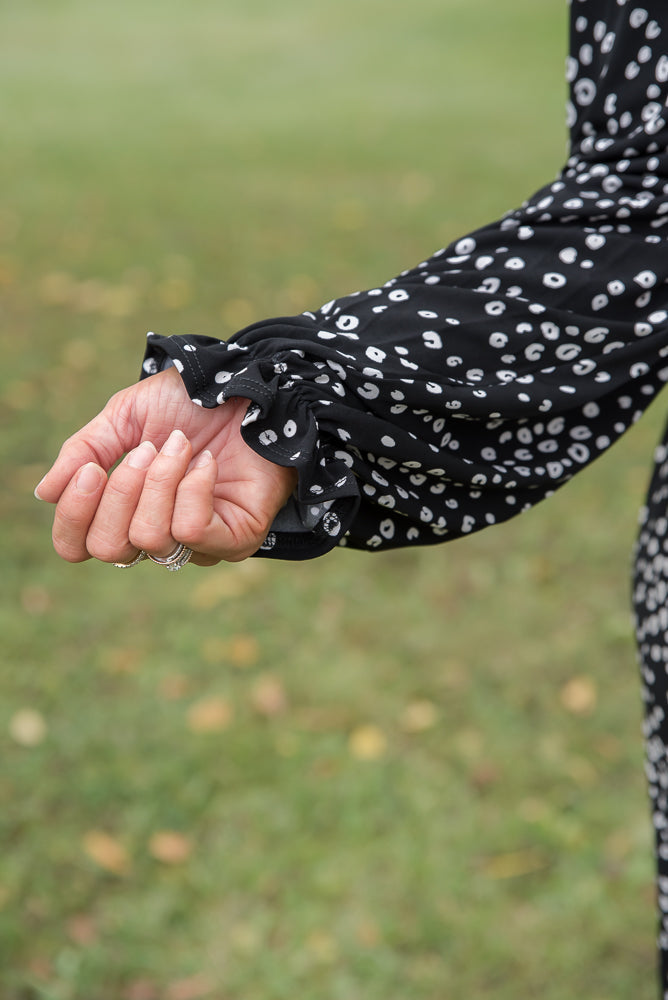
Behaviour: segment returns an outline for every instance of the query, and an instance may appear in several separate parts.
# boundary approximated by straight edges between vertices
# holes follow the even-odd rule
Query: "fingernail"
[[[162,447],[162,454],[172,457],[178,455],[185,447],[187,443],[187,439],[183,432],[177,429],[172,432]]]
[[[45,475],[40,481],[34,491],[34,495],[36,499],[40,500],[40,502],[44,498],[40,495],[39,490],[46,477]]]
[[[193,465],[193,469],[202,468],[209,464],[213,458],[212,453],[208,450],[204,450],[198,457]]]
[[[93,463],[88,463],[79,472],[76,482],[76,487],[77,491],[83,494],[90,494],[96,491],[100,483],[100,478],[99,467]]]
[[[135,469],[144,470],[150,466],[157,453],[154,445],[149,441],[145,441],[128,454],[127,461],[127,465]]]

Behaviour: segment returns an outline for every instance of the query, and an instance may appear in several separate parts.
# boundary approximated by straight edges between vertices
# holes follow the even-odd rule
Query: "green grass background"
[[[142,0],[23,0],[0,11],[0,279],[3,363],[0,367],[2,574],[0,704],[0,997],[5,1000],[438,1000],[451,999],[644,1000],[654,995],[654,926],[650,830],[642,773],[640,706],[628,609],[628,572],[636,519],[661,421],[661,402],[613,451],[551,501],[505,526],[442,547],[373,555],[342,551],[301,566],[260,562],[171,575],[145,565],[123,576],[103,564],[62,564],[49,548],[50,511],[31,492],[63,440],[138,372],[146,331],[224,335],[255,319],[312,308],[335,295],[374,285],[513,206],[553,176],[562,162],[566,14],[561,0],[345,0],[314,2]],[[203,702],[230,706],[230,725],[202,733],[188,713]],[[90,831],[103,832],[125,855],[117,873],[90,856]],[[155,833],[178,833],[191,850],[180,862],[156,858]],[[45,726],[32,741],[17,734],[17,717],[28,708]],[[286,701],[258,705],[258,686],[270,676]],[[562,697],[573,678],[587,696],[581,713]]]

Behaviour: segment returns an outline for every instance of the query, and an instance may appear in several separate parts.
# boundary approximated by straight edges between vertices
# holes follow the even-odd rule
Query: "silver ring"
[[[179,543],[174,551],[169,555],[165,557],[159,557],[147,554],[148,558],[155,563],[165,567],[171,571],[177,571],[187,564],[193,554],[193,550],[189,548],[182,543]]]
[[[144,550],[140,550],[137,555],[134,559],[127,563],[117,562],[113,563],[114,568],[124,569],[131,568],[135,566],[141,562],[149,558],[147,553]]]

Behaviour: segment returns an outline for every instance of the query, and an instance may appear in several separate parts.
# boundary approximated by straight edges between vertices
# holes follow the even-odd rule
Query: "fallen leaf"
[[[357,940],[362,947],[371,949],[377,947],[381,941],[381,934],[379,926],[374,920],[367,918],[360,922],[356,929],[356,936]]]
[[[187,696],[191,686],[189,677],[184,674],[170,674],[162,678],[159,684],[159,693],[166,699],[172,701],[179,700]]]
[[[200,1000],[210,994],[214,990],[214,985],[208,977],[202,974],[195,974],[195,975],[173,982],[167,988],[165,994],[166,1000]]]
[[[272,718],[284,714],[288,705],[286,693],[282,681],[277,677],[270,675],[263,675],[256,680],[252,687],[250,695],[251,704],[256,713],[267,718]]]
[[[140,665],[141,659],[141,654],[139,650],[133,647],[121,647],[117,648],[109,648],[103,651],[102,659],[103,669],[111,674],[117,675],[130,674],[135,673]]]
[[[193,846],[192,842],[187,836],[175,831],[164,830],[154,833],[151,837],[149,843],[149,852],[156,860],[168,865],[176,865],[184,863],[192,855]]]
[[[435,726],[438,720],[438,710],[435,704],[428,700],[424,699],[414,701],[405,706],[400,719],[400,726],[403,731],[410,734],[415,734],[427,731]]]
[[[564,708],[573,714],[585,716],[593,714],[597,701],[597,689],[595,683],[590,677],[580,676],[571,679],[561,688],[560,699]]]
[[[22,607],[25,612],[33,616],[40,616],[48,612],[51,607],[52,602],[50,593],[45,587],[36,584],[24,587],[21,592],[20,598]]]
[[[305,943],[307,950],[316,961],[322,963],[329,964],[335,961],[338,955],[338,945],[335,938],[328,931],[316,930],[310,934]]]
[[[359,760],[372,761],[381,759],[385,755],[387,748],[387,738],[381,729],[373,724],[366,724],[358,727],[351,733],[349,740],[349,749],[352,756]]]
[[[234,635],[229,641],[227,651],[227,657],[232,665],[239,668],[244,668],[252,665],[257,662],[260,652],[260,647],[256,638],[250,635]]]
[[[130,983],[122,994],[123,1000],[159,1000],[160,991],[157,985],[153,982],[147,979],[141,978]]]
[[[482,792],[491,786],[497,783],[500,777],[500,770],[497,764],[490,760],[484,760],[475,764],[470,771],[469,778],[472,785],[477,791]]]
[[[67,930],[70,940],[81,947],[89,947],[97,942],[99,938],[98,930],[95,919],[89,914],[79,914],[70,918],[67,922]]]
[[[85,852],[98,866],[107,871],[117,875],[126,875],[130,868],[130,859],[127,851],[119,839],[103,831],[97,830],[92,830],[83,835],[83,848]]]
[[[227,729],[233,720],[233,708],[228,700],[220,696],[211,696],[194,703],[187,712],[187,723],[192,732],[200,733],[221,731]]]
[[[528,875],[546,868],[548,863],[546,858],[541,852],[534,848],[528,848],[499,854],[489,857],[483,861],[482,866],[483,873],[493,880],[504,880]]]
[[[45,719],[39,711],[28,708],[17,710],[9,721],[9,732],[12,739],[18,744],[27,748],[32,748],[41,744],[45,739],[47,732],[47,725]]]

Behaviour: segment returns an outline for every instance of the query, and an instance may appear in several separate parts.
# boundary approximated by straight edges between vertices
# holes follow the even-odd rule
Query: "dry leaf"
[[[158,986],[153,981],[142,978],[131,982],[122,994],[122,1000],[159,1000],[160,991]]]
[[[99,830],[92,830],[85,834],[83,840],[83,848],[86,854],[101,868],[116,875],[124,875],[130,870],[130,859],[127,851],[119,839]]]
[[[273,675],[263,675],[257,679],[251,690],[250,698],[253,709],[260,715],[267,718],[272,718],[284,714],[288,706],[286,693],[282,681]]]
[[[195,975],[173,982],[167,988],[165,994],[165,1000],[199,1000],[211,994],[215,986],[208,977],[202,974],[195,974]]]
[[[81,947],[89,947],[97,942],[99,938],[98,929],[94,918],[89,914],[79,914],[70,918],[67,922],[67,930],[70,940]]]
[[[534,848],[529,848],[500,854],[485,859],[482,865],[483,872],[490,878],[496,880],[501,880],[519,877],[539,871],[547,867],[547,859],[541,852]]]
[[[153,834],[149,842],[149,853],[157,860],[164,864],[173,865],[183,864],[192,855],[193,846],[192,842],[187,836],[175,831],[163,830]]]
[[[595,683],[590,677],[582,676],[573,678],[565,684],[560,693],[560,700],[566,710],[577,715],[591,715],[597,704],[597,691]]]
[[[244,634],[232,636],[228,642],[227,657],[232,665],[239,668],[244,668],[252,665],[257,662],[260,654],[260,647],[256,638],[250,635]]]
[[[474,765],[471,770],[469,776],[470,782],[477,791],[482,792],[497,782],[500,777],[500,769],[492,760],[482,760]]]
[[[28,614],[35,616],[40,616],[48,612],[51,607],[52,602],[50,594],[46,588],[40,585],[29,585],[22,589],[20,597],[22,608]]]
[[[118,648],[110,648],[105,650],[102,657],[103,667],[108,673],[116,675],[131,674],[137,671],[141,661],[140,651],[132,647],[122,647]]]
[[[371,761],[381,759],[387,751],[387,738],[381,729],[373,724],[366,724],[358,727],[351,733],[349,740],[349,749],[351,754],[359,760]]]
[[[306,949],[316,961],[328,964],[334,962],[337,958],[339,949],[335,938],[326,931],[318,930],[311,933],[306,941]]]
[[[162,678],[159,684],[159,693],[166,699],[171,701],[179,700],[187,696],[191,685],[189,676],[182,674],[171,674]]]
[[[193,704],[189,709],[187,715],[187,725],[194,732],[200,733],[221,731],[227,729],[233,720],[233,709],[229,701],[221,696],[212,696],[201,700]]]
[[[247,560],[232,567],[226,567],[206,573],[206,579],[195,585],[191,594],[191,603],[196,609],[208,610],[225,601],[245,595],[248,591],[256,588],[258,584],[265,578],[267,571],[261,564],[261,560]]]
[[[356,932],[356,938],[360,945],[365,948],[375,948],[381,943],[381,934],[380,929],[374,920],[367,918],[357,925]]]
[[[428,730],[434,727],[438,720],[438,710],[435,704],[428,700],[424,699],[414,701],[408,704],[405,708],[400,719],[400,725],[403,731],[410,734],[417,734]]]
[[[47,732],[47,724],[41,713],[33,709],[25,708],[17,711],[11,718],[9,724],[9,732],[12,739],[21,746],[31,748],[40,745],[45,739]]]

